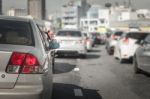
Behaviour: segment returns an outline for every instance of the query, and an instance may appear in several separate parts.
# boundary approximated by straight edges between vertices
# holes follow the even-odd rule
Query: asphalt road
[[[53,98],[51,99],[150,99],[150,78],[149,74],[134,74],[132,64],[128,61],[122,64],[120,64],[118,60],[114,59],[113,56],[109,56],[106,52],[104,46],[98,46],[93,49],[93,51],[88,53],[88,55],[86,59],[72,57],[58,58],[56,59],[55,70],[54,79]]]

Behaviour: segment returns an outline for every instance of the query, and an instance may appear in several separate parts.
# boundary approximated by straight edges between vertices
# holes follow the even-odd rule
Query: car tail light
[[[118,37],[114,35],[111,36],[112,39],[116,39]]]
[[[85,40],[78,40],[80,41],[75,41],[75,43],[79,44],[83,44],[87,41]]]
[[[127,38],[125,38],[121,41],[125,44],[128,44],[129,43],[129,39]]]
[[[89,42],[90,40],[88,36],[85,41],[85,42]]]
[[[43,73],[42,72],[41,66],[40,66],[38,61],[36,57],[34,55],[30,54],[22,53],[14,52],[11,56],[9,62],[7,66],[6,72],[8,73],[17,74],[32,74],[37,73],[35,74],[39,73]]]

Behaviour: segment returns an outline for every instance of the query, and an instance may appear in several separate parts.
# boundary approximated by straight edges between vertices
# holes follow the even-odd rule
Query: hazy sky
[[[46,9],[48,13],[52,13],[56,11],[60,11],[60,7],[64,4],[70,0],[47,0],[46,3],[46,7],[47,5]],[[3,10],[5,11],[11,7],[15,7],[20,8],[20,7],[22,8],[26,8],[27,4],[26,5],[27,1],[28,0],[3,0],[3,5],[4,3],[3,8],[4,8]],[[132,4],[135,8],[149,8],[150,10],[150,0],[131,0]],[[87,0],[89,2],[93,4],[99,4],[103,5],[107,2],[112,2],[110,3],[118,2],[122,4],[124,1],[126,1],[126,2],[130,0]]]
[[[49,8],[49,12],[53,12],[57,10],[60,10],[60,6],[61,6],[66,2],[70,0],[47,0],[47,4]],[[132,4],[135,8],[149,8],[150,10],[150,0],[131,0]],[[123,4],[124,1],[128,2],[130,0],[86,0],[89,2],[93,4],[99,4],[103,5],[107,2],[112,2],[110,3],[119,2],[121,4]]]

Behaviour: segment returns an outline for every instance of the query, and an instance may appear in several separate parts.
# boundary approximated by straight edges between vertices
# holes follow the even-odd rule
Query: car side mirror
[[[49,43],[49,49],[58,49],[60,46],[60,44],[55,40],[51,40]]]

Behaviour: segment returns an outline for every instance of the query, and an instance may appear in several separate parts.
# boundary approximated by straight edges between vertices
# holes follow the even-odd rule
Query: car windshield
[[[60,31],[55,35],[58,36],[64,36],[77,37],[81,37],[82,36],[80,31]]]
[[[117,31],[119,32],[115,32],[114,35],[119,36],[120,36],[124,33],[121,31]]]
[[[128,33],[126,37],[139,40],[144,39],[148,34],[149,33],[145,33],[143,32],[139,33],[131,32],[133,33]]]
[[[6,44],[21,45],[31,45],[35,44],[33,42],[32,36],[32,32],[30,26],[28,22],[14,21],[8,20],[4,20],[0,19],[0,44]]]

